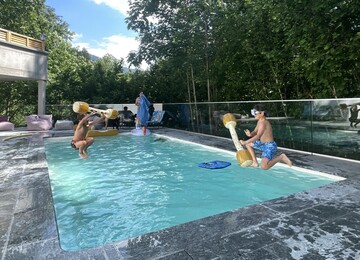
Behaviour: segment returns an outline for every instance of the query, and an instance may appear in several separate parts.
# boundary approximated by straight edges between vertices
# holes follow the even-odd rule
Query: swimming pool
[[[241,167],[236,163],[235,154],[153,135],[145,137],[138,137],[122,134],[114,137],[99,137],[89,150],[91,155],[87,160],[80,159],[75,150],[70,147],[70,138],[57,138],[47,139],[45,143],[61,247],[65,250],[74,251],[136,236],[186,222],[268,200],[333,182],[336,180],[325,176],[310,175],[295,168],[290,169],[279,165],[268,171]],[[210,170],[197,167],[198,163],[215,160],[230,161],[232,165],[224,169]]]

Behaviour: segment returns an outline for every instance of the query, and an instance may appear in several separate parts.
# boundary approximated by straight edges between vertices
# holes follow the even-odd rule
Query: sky
[[[46,5],[54,8],[57,15],[61,17],[65,22],[69,24],[69,29],[75,34],[72,42],[74,47],[86,48],[89,53],[99,57],[102,57],[108,53],[119,59],[123,58],[126,63],[126,58],[130,51],[137,51],[139,44],[136,38],[137,34],[133,31],[128,30],[125,21],[129,9],[128,4],[128,0],[46,0]]]

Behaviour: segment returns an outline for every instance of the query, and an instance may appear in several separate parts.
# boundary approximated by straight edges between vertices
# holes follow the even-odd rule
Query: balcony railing
[[[25,36],[11,31],[0,28],[0,40],[19,45],[43,51],[45,51],[45,45],[44,41]]]

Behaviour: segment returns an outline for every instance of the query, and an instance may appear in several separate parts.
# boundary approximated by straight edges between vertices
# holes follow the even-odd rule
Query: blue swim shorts
[[[276,142],[268,142],[264,143],[259,140],[256,140],[253,144],[253,148],[262,151],[262,158],[264,157],[270,159],[268,160],[272,160],[277,151],[277,146]]]

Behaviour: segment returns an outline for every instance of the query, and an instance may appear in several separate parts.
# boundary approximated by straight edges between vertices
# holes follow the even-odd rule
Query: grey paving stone
[[[360,183],[359,164],[351,162],[289,152],[293,157],[296,165],[302,165],[306,168],[322,171],[349,178],[349,179],[256,205],[194,221],[134,238],[76,252],[68,252],[61,249],[56,231],[55,217],[51,198],[45,151],[42,137],[55,135],[55,133],[35,135],[31,138],[0,143],[0,167],[0,189],[0,221],[0,245],[3,259],[104,259],[108,260],[119,259],[263,259],[359,259],[360,245]],[[233,151],[232,139],[206,137],[202,135],[160,128],[153,131]]]
[[[22,245],[9,247],[7,254],[4,260],[25,260],[29,259],[34,260],[93,260],[106,260],[108,259],[101,248],[96,248],[75,252],[70,252],[64,251],[59,247],[57,239],[50,239]],[[112,259],[118,259],[117,257]]]
[[[164,256],[153,258],[150,259],[153,260],[176,260],[180,259],[187,260],[185,259],[191,260],[193,259],[186,251],[182,250],[181,251],[175,252]]]
[[[355,244],[357,245],[348,248],[342,251],[335,255],[334,256],[335,259],[353,260],[357,260],[360,259],[360,244]]]
[[[273,243],[277,242],[278,239],[271,235],[258,228],[254,229],[248,229],[248,230],[224,237],[224,239],[220,241],[226,251],[230,251],[237,252],[240,256],[247,253],[254,251]]]
[[[51,190],[48,188],[50,187],[40,188],[45,186],[38,186],[37,188],[25,189],[24,188],[20,189],[18,201],[16,205],[16,209],[15,213],[17,213],[45,207],[52,207],[52,199]]]
[[[18,191],[19,193],[18,189],[1,189],[0,192],[0,218],[4,218],[10,216],[12,216],[14,213],[15,206],[17,201]]]
[[[253,251],[247,254],[244,254],[240,256],[240,259],[247,260],[257,260],[261,259],[262,260],[275,260],[284,259],[288,259],[290,258],[285,258],[282,256],[280,257],[269,250],[267,250],[264,248],[260,248],[260,249]]]
[[[264,231],[279,239],[287,239],[292,237],[301,232],[303,232],[319,225],[321,220],[320,218],[304,212],[299,212],[288,216],[284,216],[283,218],[276,219],[270,222],[259,227]]]
[[[54,212],[52,205],[47,207],[39,208],[23,212],[18,213],[14,215],[14,220],[11,231],[9,241],[9,246],[18,245],[24,243],[31,243],[36,242],[40,240],[45,240],[58,237],[57,235]]]

